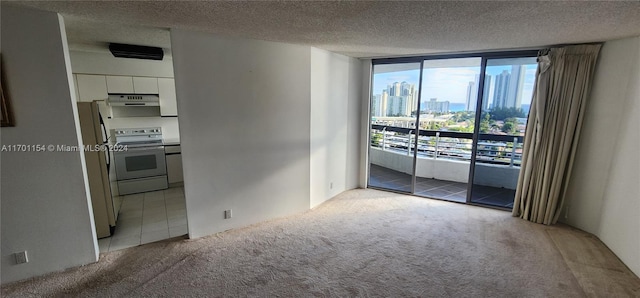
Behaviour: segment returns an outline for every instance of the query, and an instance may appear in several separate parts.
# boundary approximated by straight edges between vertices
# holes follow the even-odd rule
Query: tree
[[[371,137],[371,141],[373,146],[379,145],[382,138],[382,133],[374,133]]]
[[[518,122],[518,119],[514,117],[512,117],[504,119],[504,122],[511,122],[515,124],[519,123]]]
[[[489,113],[485,113],[480,122],[480,132],[483,133],[488,133],[490,130],[490,119],[491,117]]]
[[[512,122],[505,122],[503,125],[501,131],[510,134],[514,134],[516,131],[517,126]]]
[[[526,116],[522,109],[517,109],[514,107],[510,107],[512,108],[495,108],[490,111],[491,115],[491,119],[496,120],[504,120],[508,118],[522,118],[526,117]]]
[[[514,134],[517,132],[517,128],[518,122],[516,118],[510,117],[512,118],[506,118],[504,121],[504,123],[501,130],[506,133],[510,134]]]
[[[429,122],[427,126],[427,129],[430,130],[438,130],[442,127],[441,126],[439,122],[432,121],[434,122]]]
[[[448,128],[449,131],[458,132],[474,133],[473,132],[474,127],[472,126],[468,126],[466,127],[452,127]]]

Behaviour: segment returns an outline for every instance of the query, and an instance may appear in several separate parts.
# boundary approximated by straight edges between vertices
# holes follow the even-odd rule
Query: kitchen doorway
[[[178,186],[163,190],[120,196],[116,198],[122,202],[118,218],[118,223],[112,236],[98,240],[101,253],[109,252],[184,235],[188,233],[186,217],[186,211],[184,191],[184,187]]]
[[[112,210],[108,221],[101,219],[98,243],[101,252],[106,252],[188,234],[187,226],[177,105],[172,56],[170,31],[166,28],[138,27],[125,24],[97,22],[90,21],[74,16],[65,16],[65,21],[75,96],[79,104],[91,104],[98,107],[95,127],[102,127],[96,135],[96,145],[115,146],[123,132],[131,132],[143,136],[157,135],[153,160],[148,158],[150,149],[143,144],[134,150],[131,142],[127,153],[110,151],[106,153],[106,164],[88,175],[90,181],[106,180],[101,189],[90,186],[92,193],[103,193],[109,202],[102,204],[94,204],[94,217],[106,204],[108,210]],[[134,59],[136,53],[129,53],[127,57],[117,56],[113,52],[117,44],[128,51],[153,51],[154,56],[143,56],[150,59]],[[82,129],[82,135],[90,131]]]

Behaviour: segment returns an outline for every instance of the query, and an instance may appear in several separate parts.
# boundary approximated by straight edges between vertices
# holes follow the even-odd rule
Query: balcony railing
[[[419,158],[446,159],[471,161],[473,134],[460,132],[425,130],[420,129],[418,135],[418,145],[417,154]],[[510,135],[479,134],[476,162],[508,166],[518,168],[521,164],[523,137]],[[371,132],[371,146],[387,151],[408,155],[412,155],[415,150],[415,129],[373,124]]]

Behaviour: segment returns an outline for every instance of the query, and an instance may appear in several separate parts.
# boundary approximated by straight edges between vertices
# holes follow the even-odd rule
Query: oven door
[[[166,175],[166,165],[164,147],[162,146],[156,146],[152,147],[139,147],[133,148],[129,147],[127,151],[114,152],[114,156],[116,168],[116,172],[117,180],[123,180],[148,177]]]

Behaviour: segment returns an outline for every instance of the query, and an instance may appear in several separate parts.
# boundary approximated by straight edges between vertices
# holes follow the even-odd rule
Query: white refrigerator
[[[110,162],[110,156],[109,151],[95,150],[91,151],[85,150],[85,157],[94,217],[97,238],[102,238],[111,236],[112,231],[116,224],[116,219],[117,215],[115,211],[111,190],[109,178]],[[107,133],[96,102],[78,102],[78,111],[83,143],[86,146],[107,145]]]

